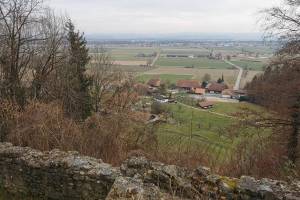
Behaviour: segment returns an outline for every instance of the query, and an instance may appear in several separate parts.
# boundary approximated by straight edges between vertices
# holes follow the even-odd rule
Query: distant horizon
[[[264,41],[264,33],[222,33],[190,33],[185,33],[95,33],[89,34],[91,33],[86,33],[86,39],[91,41],[104,40],[179,40],[198,41],[196,40],[203,41]]]

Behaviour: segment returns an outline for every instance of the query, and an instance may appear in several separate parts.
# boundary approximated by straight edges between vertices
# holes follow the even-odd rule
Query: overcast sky
[[[67,13],[73,20],[80,30],[90,34],[99,33],[145,33],[149,34],[158,33],[250,33],[259,32],[260,29],[257,23],[258,18],[257,13],[259,10],[279,4],[280,0],[48,0],[48,4],[58,12],[63,13]]]

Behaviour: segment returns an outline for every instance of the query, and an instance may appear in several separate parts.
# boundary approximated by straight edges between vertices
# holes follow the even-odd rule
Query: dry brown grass
[[[103,159],[106,162],[116,165],[120,164],[127,156],[130,151],[136,149],[146,150],[147,144],[152,144],[151,140],[155,142],[147,133],[138,120],[131,119],[132,113],[122,113],[99,115],[95,114],[82,123],[76,122],[65,117],[60,104],[56,103],[52,103],[48,104],[32,102],[26,108],[24,112],[14,111],[14,124],[11,128],[5,140],[19,146],[27,146],[44,151],[48,151],[56,148],[65,151],[77,151],[83,155],[90,156]]]
[[[52,103],[48,104],[31,102],[23,112],[19,112],[13,109],[7,113],[11,113],[8,125],[6,141],[21,146],[27,146],[44,151],[48,151],[54,149],[59,149],[65,151],[77,151],[81,154],[98,158],[115,166],[119,166],[129,155],[144,155],[150,159],[193,169],[197,168],[199,165],[211,167],[214,172],[226,175],[237,177],[241,175],[249,175],[260,178],[263,177],[284,177],[282,166],[282,158],[284,155],[284,151],[281,146],[275,143],[266,143],[264,138],[259,138],[256,140],[245,140],[240,143],[230,157],[224,160],[222,165],[213,157],[206,150],[194,148],[171,150],[158,148],[158,145],[155,134],[155,128],[140,123],[139,119],[141,114],[132,112],[100,115],[93,115],[84,122],[79,123],[65,117],[63,112],[59,103]],[[1,114],[8,110],[0,106]],[[275,138],[274,141],[281,141]]]

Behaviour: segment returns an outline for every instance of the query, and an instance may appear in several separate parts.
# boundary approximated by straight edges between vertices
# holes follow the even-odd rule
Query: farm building
[[[194,89],[195,88],[201,88],[201,85],[199,81],[195,80],[180,80],[177,82],[177,86],[178,88],[190,91]]]
[[[148,81],[148,85],[152,87],[160,87],[161,83],[161,80],[159,79],[152,79]]]
[[[205,101],[203,102],[199,102],[198,106],[199,105],[202,109],[208,109],[213,108],[214,104],[213,102]]]
[[[206,91],[204,88],[192,88],[191,92],[195,94],[202,95],[204,95]]]
[[[224,90],[228,89],[228,86],[226,84],[222,83],[217,83],[216,82],[208,84],[207,89],[208,92],[210,93],[221,94]]]

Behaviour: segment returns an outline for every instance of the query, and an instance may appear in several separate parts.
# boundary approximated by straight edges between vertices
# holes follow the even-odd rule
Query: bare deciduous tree
[[[26,89],[32,87],[32,97],[38,98],[42,86],[48,76],[61,57],[60,54],[61,46],[63,43],[62,39],[64,34],[63,31],[61,19],[56,17],[55,16],[50,9],[43,7],[43,0],[2,0],[0,3],[0,64],[0,81],[1,96],[5,97],[23,107],[26,100]]]
[[[259,125],[277,129],[273,133],[285,134],[286,142],[287,155],[290,161],[295,164],[298,158],[300,127],[300,73],[299,69],[300,59],[299,55],[300,51],[300,0],[285,0],[283,5],[279,7],[275,7],[262,11],[265,17],[263,21],[263,26],[266,32],[270,36],[274,36],[280,38],[284,45],[282,47],[277,53],[270,64],[266,69],[263,75],[256,77],[247,87],[251,96],[253,101],[266,107],[276,112],[277,117],[275,118],[271,116],[266,119],[259,119]]]
[[[39,25],[38,17],[42,2],[39,0],[4,0],[0,2],[0,19],[1,35],[0,40],[2,53],[0,57],[1,63],[1,70],[3,74],[2,78],[3,78],[2,90],[11,100],[16,102],[22,106],[25,100],[24,95],[25,92],[21,82],[33,60],[34,55],[36,54],[35,47],[39,40],[43,40],[37,29],[37,24]]]
[[[269,8],[262,11],[263,15],[263,27],[267,34],[270,36],[280,37],[281,39],[290,40],[297,40],[299,39],[300,29],[300,16],[299,11],[300,1],[298,0],[285,0],[283,5],[281,6]]]
[[[97,50],[95,54],[93,55],[91,63],[91,67],[90,72],[93,78],[93,82],[92,91],[93,101],[95,112],[99,112],[101,108],[102,109],[103,109],[101,105],[104,103],[105,99],[106,96],[111,93],[112,83],[117,81],[119,76],[120,75],[113,70],[113,63],[109,55],[104,52],[103,50]]]
[[[134,83],[132,79],[128,75],[124,73],[120,70],[115,67],[109,55],[102,50],[97,50],[92,59],[91,67],[90,72],[92,76],[93,80],[92,93],[95,112],[98,112],[104,109],[112,109],[118,111],[128,108],[134,101],[135,103],[136,96],[134,92]]]
[[[43,90],[43,86],[47,80],[49,75],[55,70],[61,67],[65,62],[66,55],[65,50],[64,41],[66,34],[64,27],[65,21],[64,17],[57,17],[51,9],[46,9],[45,16],[39,20],[41,20],[40,32],[43,36],[44,40],[39,43],[38,48],[38,53],[35,58],[31,70],[32,76],[31,78],[32,82],[31,87],[31,97],[35,99],[41,98],[41,93],[45,93],[48,92]]]

